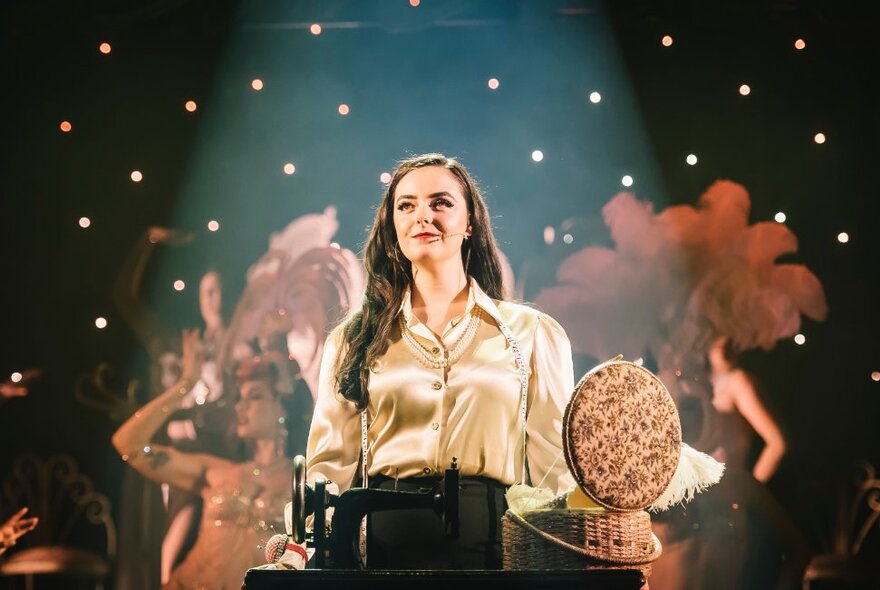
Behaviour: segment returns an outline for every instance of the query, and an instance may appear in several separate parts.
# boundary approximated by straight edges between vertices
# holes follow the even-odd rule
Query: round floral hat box
[[[579,381],[567,406],[563,420],[563,447],[569,469],[583,492],[598,504],[610,510],[632,511],[646,509],[666,490],[677,468],[681,450],[681,425],[676,407],[668,391],[658,377],[640,365],[622,360],[618,357],[592,369]]]

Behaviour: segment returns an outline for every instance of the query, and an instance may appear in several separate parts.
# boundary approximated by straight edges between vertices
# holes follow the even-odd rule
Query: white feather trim
[[[722,477],[725,466],[710,456],[694,449],[682,442],[679,462],[670,484],[648,509],[655,512],[666,510],[677,504],[692,500],[694,495],[717,483]]]

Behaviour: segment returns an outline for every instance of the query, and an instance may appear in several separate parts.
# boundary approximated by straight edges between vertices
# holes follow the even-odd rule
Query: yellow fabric
[[[604,511],[604,509],[585,494],[580,487],[575,487],[573,491],[567,496],[567,507],[573,509],[596,509]]]
[[[509,485],[520,481],[523,443],[521,433],[519,375],[513,351],[498,326],[502,320],[514,334],[529,371],[527,435],[528,466],[533,484],[561,492],[574,484],[561,451],[561,417],[574,385],[570,343],[562,327],[549,316],[525,305],[491,300],[472,279],[466,314],[450,323],[439,341],[412,313],[409,295],[401,308],[408,327],[427,348],[452,346],[466,326],[472,306],[479,306],[483,312],[474,340],[459,361],[447,369],[428,369],[419,363],[400,336],[397,322],[387,353],[370,367],[368,422],[368,476],[383,475],[402,478],[442,475],[455,456],[462,476],[485,476]],[[336,393],[332,374],[342,335],[338,329],[326,341],[321,368],[318,395],[308,442],[308,479],[313,480],[318,473],[338,484],[341,492],[351,486],[357,474],[361,449],[360,418],[353,404]]]

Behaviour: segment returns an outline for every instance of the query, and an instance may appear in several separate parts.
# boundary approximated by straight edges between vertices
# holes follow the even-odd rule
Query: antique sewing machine
[[[459,526],[459,472],[455,459],[445,471],[440,489],[428,487],[415,491],[403,491],[362,488],[352,488],[337,496],[328,492],[326,480],[321,477],[317,478],[312,486],[306,485],[305,458],[300,455],[293,459],[292,494],[292,538],[295,543],[304,543],[315,549],[314,564],[316,568],[343,569],[357,569],[362,566],[359,554],[360,524],[367,515],[375,512],[389,510],[432,509],[442,518],[447,534],[453,538],[457,537]],[[306,518],[310,515],[314,516],[311,535],[306,533]],[[334,514],[329,527],[326,519],[327,509],[333,507]]]
[[[299,590],[321,590],[343,584],[350,590],[357,590],[378,587],[388,590],[448,588],[456,584],[476,585],[483,589],[526,590],[552,589],[557,590],[579,589],[636,590],[642,586],[643,578],[638,570],[549,571],[449,570],[370,570],[363,567],[360,555],[360,525],[364,517],[375,512],[389,510],[433,509],[442,519],[448,535],[456,537],[459,527],[459,469],[454,461],[445,472],[441,484],[414,491],[352,488],[338,495],[328,492],[326,479],[318,478],[310,486],[306,482],[305,457],[294,457],[292,483],[292,540],[316,550],[308,569],[296,571],[250,569],[245,576],[243,588],[247,590],[273,590],[289,587]],[[312,531],[306,531],[306,518],[313,515]],[[330,507],[334,512],[329,523],[327,517]]]

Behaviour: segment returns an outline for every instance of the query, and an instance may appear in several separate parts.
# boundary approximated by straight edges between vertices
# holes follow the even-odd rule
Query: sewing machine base
[[[250,570],[246,573],[243,590],[277,590],[289,588],[299,590],[324,590],[343,587],[347,590],[365,590],[379,588],[386,590],[441,590],[460,585],[488,590],[639,590],[644,582],[642,574],[637,570],[535,571],[464,570],[307,570],[298,571]]]

